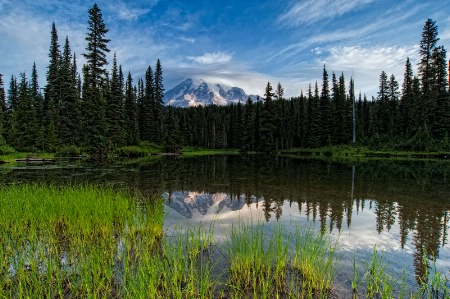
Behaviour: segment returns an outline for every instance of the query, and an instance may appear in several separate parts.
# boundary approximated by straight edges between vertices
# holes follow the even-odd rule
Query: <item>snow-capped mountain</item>
[[[166,92],[164,96],[164,101],[165,105],[170,105],[174,107],[184,107],[213,105],[227,105],[233,103],[237,103],[240,101],[243,105],[247,100],[248,96],[244,91],[244,90],[238,87],[232,87],[225,84],[213,83],[208,83],[201,79],[187,79],[172,89]]]

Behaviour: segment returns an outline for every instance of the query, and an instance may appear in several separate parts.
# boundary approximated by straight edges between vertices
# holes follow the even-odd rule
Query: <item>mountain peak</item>
[[[213,105],[226,105],[239,102],[243,103],[247,100],[248,96],[244,91],[244,90],[238,87],[232,87],[226,84],[213,82],[208,82],[202,79],[196,79],[188,78],[172,89],[166,92],[164,96],[164,101],[165,105],[170,105],[176,107],[187,107]]]

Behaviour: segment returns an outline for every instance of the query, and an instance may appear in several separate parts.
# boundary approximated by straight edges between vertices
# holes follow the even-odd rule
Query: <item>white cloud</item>
[[[231,60],[232,56],[226,53],[218,52],[213,52],[211,53],[206,53],[201,56],[191,56],[187,57],[188,59],[200,64],[204,65],[213,64],[220,64],[227,63]]]
[[[279,17],[278,21],[288,26],[295,26],[304,23],[313,23],[317,21],[338,16],[344,15],[344,14],[374,2],[374,0],[335,0],[331,1],[327,0],[305,0],[294,4],[290,9]]]
[[[317,63],[321,65],[325,64],[328,72],[335,71],[337,76],[343,71],[348,82],[352,74],[355,81],[355,91],[365,93],[370,97],[377,95],[380,72],[384,71],[389,75],[394,74],[401,87],[405,66],[406,58],[409,57],[414,68],[418,59],[418,46],[388,47],[370,47],[366,48],[359,46],[352,46],[340,47],[336,46],[329,49],[328,56],[324,58],[317,59]]]

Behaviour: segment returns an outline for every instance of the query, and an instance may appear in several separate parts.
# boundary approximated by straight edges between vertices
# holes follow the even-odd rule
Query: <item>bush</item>
[[[55,153],[55,157],[71,157],[80,156],[81,154],[81,150],[80,148],[73,145],[71,146],[67,146],[60,149]]]
[[[137,146],[125,146],[127,147],[116,148],[118,149],[114,150],[114,153],[120,157],[126,157],[130,158],[143,157],[147,154],[146,151],[141,148]]]
[[[0,155],[5,155],[10,154],[15,152],[15,149],[7,145],[1,145],[0,148]]]

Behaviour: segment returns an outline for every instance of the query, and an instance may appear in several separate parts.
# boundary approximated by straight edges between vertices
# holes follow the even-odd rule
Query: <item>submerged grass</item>
[[[262,222],[245,222],[241,220],[231,226],[223,243],[214,241],[212,225],[209,229],[200,226],[177,230],[174,236],[163,236],[163,200],[145,198],[133,192],[95,186],[11,185],[0,188],[0,298],[206,298],[336,298],[332,291],[337,269],[336,256],[336,243],[332,243],[323,234],[318,234],[311,228],[296,227],[292,232],[280,225],[269,225]],[[424,258],[424,263],[429,269],[419,289],[414,293],[405,294],[404,274],[400,283],[388,274],[386,263],[375,247],[365,275],[356,274],[361,268],[357,266],[355,257],[352,284],[354,298],[449,298],[448,279]]]

